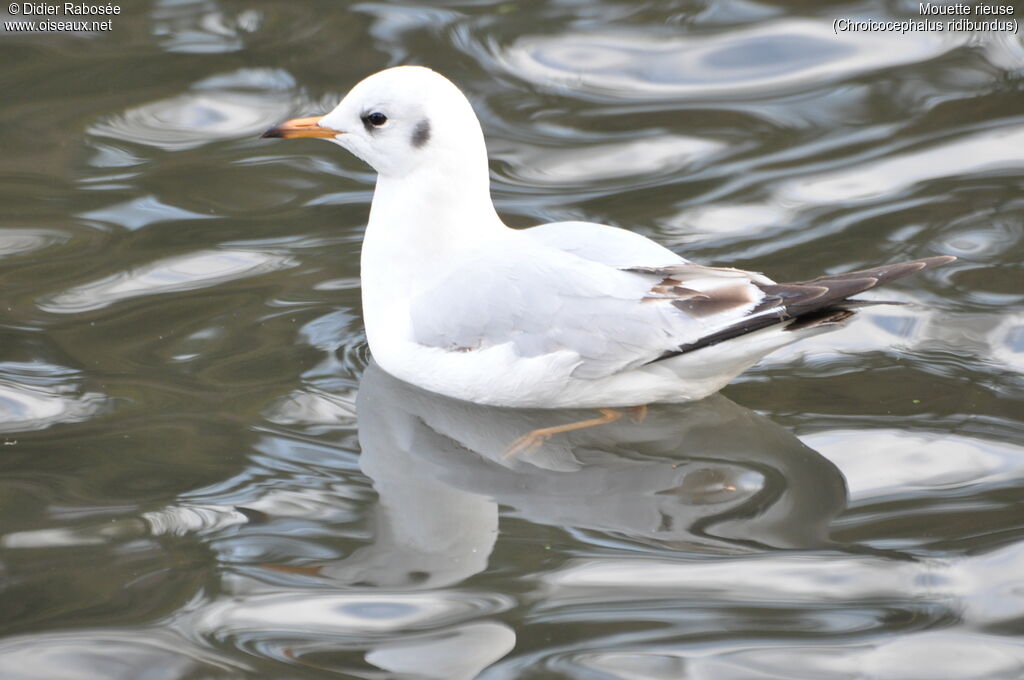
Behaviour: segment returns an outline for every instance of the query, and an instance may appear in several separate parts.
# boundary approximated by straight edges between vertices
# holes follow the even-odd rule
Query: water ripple
[[[584,184],[625,177],[658,175],[676,172],[695,160],[708,156],[726,147],[723,143],[689,137],[664,135],[618,142],[580,146],[555,152],[541,148],[527,149],[520,146],[512,158],[513,173],[531,183]]]
[[[929,434],[890,429],[856,430],[821,431],[804,437],[804,441],[838,466],[846,479],[851,503],[893,494],[904,496],[941,490],[961,489],[974,485],[989,485],[1024,477],[1024,447],[1005,442],[990,441],[947,434]]]
[[[69,380],[66,372],[47,365],[16,365],[7,363],[0,366],[0,433],[10,433],[45,429],[59,423],[71,423],[85,421],[104,411],[110,404],[108,397],[102,393],[82,391],[77,385],[77,375]]]
[[[131,230],[135,230],[157,223],[171,221],[206,219],[211,219],[215,216],[196,213],[176,206],[165,204],[156,197],[151,195],[144,195],[128,201],[81,213],[77,216],[83,219],[92,221],[118,225]]]
[[[68,314],[103,308],[120,301],[147,295],[194,290],[218,285],[229,281],[256,276],[296,265],[291,257],[256,251],[226,249],[208,250],[164,259],[127,271],[74,287],[40,299],[39,307],[46,311],[59,314]]]
[[[972,174],[1004,169],[1024,167],[1024,126],[1013,126],[993,130],[934,145],[929,148],[896,154],[878,161],[869,161],[852,170],[841,170],[807,179],[796,180],[781,187],[778,194],[778,201],[783,204],[817,205],[873,200],[900,193],[913,185],[943,177]]]
[[[307,590],[275,589],[274,593],[219,600],[206,605],[195,614],[192,624],[198,634],[218,640],[237,638],[252,640],[267,638],[284,638],[314,630],[320,635],[343,636],[351,640],[373,640],[391,634],[434,629],[502,611],[512,606],[511,600],[504,596],[440,590],[420,593],[319,593]]]
[[[480,622],[446,629],[437,633],[420,636],[410,636],[402,640],[378,645],[366,654],[366,660],[379,668],[411,677],[421,677],[427,680],[472,680],[483,670],[512,650],[515,645],[516,636],[512,629],[505,625],[493,622]]]
[[[907,610],[933,610],[929,617],[956,615],[957,619],[980,627],[1010,623],[1024,616],[1024,594],[1018,574],[1024,563],[1024,546],[1013,545],[986,553],[961,557],[894,560],[884,556],[775,555],[698,559],[646,558],[576,559],[540,578],[538,610],[567,612],[638,601],[663,602],[666,598],[686,606],[717,607],[741,604],[745,607],[781,607],[802,610],[809,604],[842,613],[885,602],[885,606]],[[661,608],[639,607],[637,617],[662,618]]]
[[[603,96],[631,98],[706,98],[778,96],[780,90],[812,87],[873,70],[927,60],[950,50],[965,41],[932,33],[899,34],[881,33],[833,34],[832,25],[823,21],[786,19],[747,29],[733,30],[710,36],[687,36],[629,32],[562,33],[554,36],[525,36],[495,56],[501,66],[510,73],[546,87],[551,85]]]
[[[935,631],[885,637],[873,642],[854,642],[843,644],[806,642],[793,643],[779,642],[748,644],[738,649],[736,644],[709,644],[677,651],[672,649],[644,652],[626,650],[574,655],[570,660],[590,670],[612,677],[634,680],[739,680],[756,677],[760,680],[856,680],[863,677],[878,680],[919,680],[923,678],[941,678],[945,680],[1017,680],[1024,668],[1024,645],[1010,638],[967,632]]]
[[[986,335],[990,341],[991,352],[993,357],[1003,362],[1006,366],[1019,373],[1024,373],[1024,312],[1019,313],[1009,313],[1003,316],[996,327]]]
[[[218,140],[255,136],[287,116],[292,107],[289,92],[295,83],[290,75],[280,69],[242,69],[238,71],[210,77],[195,83],[189,92],[132,108],[91,126],[88,131],[94,135],[123,140],[168,150],[182,150],[198,147]]]
[[[112,628],[78,629],[71,632],[36,632],[30,635],[9,637],[0,641],[0,677],[22,680],[137,680],[143,676],[147,680],[175,680],[186,677],[223,678],[237,677],[237,673],[251,669],[238,661],[225,659],[221,654],[196,648],[173,632],[145,626],[141,628]]]
[[[265,410],[264,415],[270,422],[286,425],[328,424],[333,425],[347,424],[351,426],[356,422],[355,397],[353,393],[337,394],[310,387],[303,390],[297,390],[273,403]]]
[[[143,513],[142,517],[148,525],[151,533],[156,536],[168,535],[181,536],[196,533],[207,534],[231,527],[246,524],[251,518],[234,507],[208,504],[198,505],[174,505],[160,510]]]
[[[264,22],[264,15],[256,9],[243,9],[234,14],[219,10],[216,3],[201,0],[197,2],[163,2],[152,13],[152,32],[166,52],[191,53],[217,53],[238,51],[244,48],[247,37],[257,32]]]
[[[961,133],[958,137],[932,142],[921,147],[889,153],[879,158],[851,162],[848,167],[824,173],[816,172],[780,182],[766,201],[758,203],[705,204],[686,208],[668,221],[667,227],[678,234],[677,241],[688,241],[708,236],[717,237],[726,234],[747,234],[755,230],[764,230],[778,238],[777,229],[799,222],[799,213],[824,206],[845,206],[856,203],[874,203],[895,198],[924,183],[953,178],[965,179],[972,176],[1024,167],[1024,126],[1013,125],[975,133]],[[802,230],[786,240],[788,245],[817,236],[814,230]],[[965,241],[949,249],[965,251],[976,247]],[[773,248],[778,249],[779,243],[774,241]]]
[[[876,599],[910,602],[934,591],[935,587],[920,581],[927,568],[911,563],[899,563],[877,558],[802,556],[789,557],[756,556],[740,559],[679,560],[638,558],[629,559],[577,560],[543,577],[546,594],[542,607],[549,608],[575,603],[632,599],[643,593],[650,597],[660,594],[678,599],[699,597],[702,602],[768,603],[855,602]],[[936,597],[947,597],[943,592]]]
[[[1,233],[3,238],[0,242],[0,258],[27,253],[43,249],[55,244],[67,242],[71,238],[67,233],[42,229],[34,229],[4,228]]]

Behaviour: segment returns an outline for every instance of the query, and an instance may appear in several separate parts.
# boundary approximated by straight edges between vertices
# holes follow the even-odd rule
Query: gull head
[[[444,165],[464,169],[482,157],[486,168],[486,152],[480,125],[466,96],[447,78],[427,68],[418,66],[399,66],[375,73],[355,85],[336,107],[325,116],[293,119],[271,128],[262,136],[283,138],[312,137],[323,138],[338,144],[369,164],[383,177],[403,177],[425,169],[436,172]]]

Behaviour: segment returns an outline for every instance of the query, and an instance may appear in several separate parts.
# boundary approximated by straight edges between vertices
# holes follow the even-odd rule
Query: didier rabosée
[[[77,16],[92,15],[120,15],[121,9],[119,5],[111,4],[91,5],[83,3],[73,3],[69,2],[52,4],[44,3],[21,3],[21,15],[73,15]]]

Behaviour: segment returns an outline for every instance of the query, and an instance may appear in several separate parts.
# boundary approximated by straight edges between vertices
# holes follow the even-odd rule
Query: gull
[[[508,228],[497,214],[490,195],[488,157],[481,125],[465,95],[447,78],[423,66],[397,66],[362,79],[327,115],[289,120],[263,133],[266,138],[321,138],[336,143],[373,167],[378,174],[361,254],[362,305],[367,339],[373,358],[391,375],[435,393],[487,405],[540,408],[598,408],[603,415],[567,429],[609,422],[622,415],[613,409],[701,399],[715,392],[771,352],[807,336],[835,328],[868,303],[852,296],[913,272],[955,260],[953,256],[936,256],[791,283],[778,283],[757,272],[696,264],[645,237],[621,228],[579,221],[554,222],[524,229]],[[554,432],[549,430],[524,443],[531,448]]]

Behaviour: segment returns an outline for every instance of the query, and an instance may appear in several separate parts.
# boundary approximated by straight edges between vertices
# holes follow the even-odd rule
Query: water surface
[[[1024,513],[1024,276],[1024,44],[1013,33],[833,33],[836,18],[916,18],[917,3],[688,2],[452,2],[444,4],[142,0],[123,6],[108,33],[1,32],[0,179],[0,676],[17,680],[256,678],[920,679],[1017,678],[1024,676]],[[500,213],[515,227],[568,218],[602,221],[652,236],[697,262],[753,268],[785,281],[940,253],[959,261],[893,284],[883,296],[911,304],[865,310],[848,327],[778,352],[714,397],[555,438],[528,457],[503,455],[522,433],[594,414],[494,409],[439,398],[390,378],[373,364],[365,345],[359,300],[358,253],[375,177],[363,164],[327,143],[260,141],[259,132],[286,117],[324,112],[366,74],[403,62],[429,65],[452,77],[472,98],[488,136],[494,193]]]

